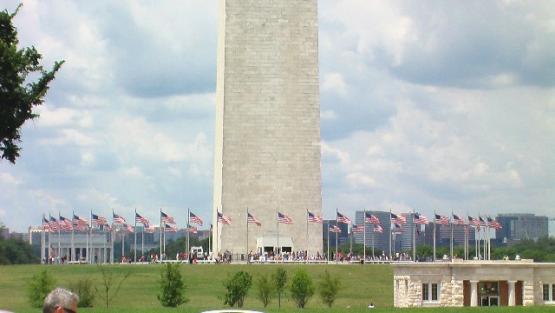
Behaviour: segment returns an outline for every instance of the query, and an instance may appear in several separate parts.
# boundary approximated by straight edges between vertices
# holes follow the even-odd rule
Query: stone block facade
[[[293,225],[279,225],[279,237],[290,239],[293,243],[292,250],[308,250],[311,254],[322,251],[322,224],[307,224],[307,210],[321,216],[320,131],[317,0],[220,0],[220,17],[216,106],[216,130],[214,170],[213,215],[215,222],[217,211],[221,212],[232,219],[232,225],[220,225],[214,232],[215,251],[229,250],[233,253],[244,253],[257,250],[257,238],[278,238],[277,211],[293,218]],[[250,224],[247,231],[247,210],[263,224],[259,227]]]
[[[465,261],[422,263],[403,263],[394,265],[394,307],[446,306],[517,305],[531,306],[532,305],[555,304],[554,300],[544,301],[542,289],[545,284],[555,286],[555,263],[534,263],[528,260],[520,261]],[[425,284],[437,286],[437,299],[423,297]],[[489,287],[484,290],[484,285]]]

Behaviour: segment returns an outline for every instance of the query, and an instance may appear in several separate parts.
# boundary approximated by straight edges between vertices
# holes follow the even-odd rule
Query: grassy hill
[[[80,309],[79,312],[91,313],[110,312],[126,313],[137,312],[199,312],[210,309],[225,308],[222,298],[225,291],[222,282],[228,275],[240,270],[245,270],[251,273],[255,278],[262,273],[273,273],[278,266],[272,265],[181,265],[181,271],[188,287],[187,296],[190,302],[176,309],[162,308],[157,299],[158,287],[161,265],[115,265],[105,267],[120,274],[129,271],[133,274],[125,281],[117,298],[109,309],[103,308],[100,297],[96,299],[95,307],[91,309]],[[392,307],[392,268],[387,265],[283,265],[290,277],[298,267],[304,266],[316,283],[326,269],[341,278],[342,286],[337,302],[332,309],[325,307],[317,295],[312,298],[303,312],[309,313],[322,312],[328,313],[351,312],[371,312],[366,306],[372,301],[377,308],[371,311],[379,313],[392,312],[448,312],[531,312],[555,312],[555,307],[509,308],[483,308],[396,309]],[[91,278],[97,287],[101,288],[101,275],[97,266],[83,265],[42,266],[38,265],[16,265],[12,266],[0,266],[0,309],[7,309],[17,312],[41,312],[27,305],[26,286],[34,274],[46,268],[55,277],[59,286],[65,286],[82,278]],[[282,302],[282,309],[278,311],[276,299],[265,309],[255,297],[255,286],[250,291],[245,304],[245,308],[269,312],[300,312],[288,297]]]

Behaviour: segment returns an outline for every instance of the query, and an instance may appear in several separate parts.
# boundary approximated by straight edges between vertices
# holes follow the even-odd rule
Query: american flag
[[[330,225],[329,230],[330,232],[337,233],[341,233],[341,229],[336,225]]]
[[[376,216],[372,214],[366,213],[365,219],[366,221],[366,223],[368,223],[372,224],[377,225],[381,224],[379,218]]]
[[[323,223],[323,218],[312,213],[313,212],[307,211],[308,213],[308,222],[315,223]]]
[[[449,218],[447,216],[443,216],[441,215],[435,214],[435,222],[441,225],[449,225]]]
[[[473,226],[477,228],[477,230],[480,230],[480,221],[477,219],[473,217],[469,216],[468,215],[468,220],[470,225]]]
[[[352,233],[364,233],[365,227],[364,225],[353,225],[352,229]]]
[[[43,231],[48,232],[52,231],[51,230],[50,225],[48,219],[44,216],[43,215],[42,225]]]
[[[88,221],[85,219],[80,217],[75,214],[73,214],[73,225],[76,229],[80,231],[84,231],[88,229],[89,225]]]
[[[126,222],[126,220],[121,216],[115,213],[113,213],[113,223],[118,224],[125,224]]]
[[[97,227],[101,225],[108,225],[108,220],[105,218],[101,216],[94,214],[92,214],[92,220],[93,224],[97,226]]]
[[[374,225],[373,230],[376,233],[383,233],[383,228],[382,226],[378,224],[379,225]]]
[[[57,231],[60,229],[60,225],[59,225],[57,220],[53,217],[50,214],[49,219],[49,225],[51,230],[56,232]]]
[[[187,232],[195,234],[199,233],[198,232],[197,228],[193,226],[191,226],[185,230],[187,230]]]
[[[465,223],[464,219],[460,218],[458,215],[454,214],[452,214],[454,222],[454,224],[460,225],[464,225]]]
[[[150,224],[148,219],[135,212],[135,221],[138,223],[142,223],[144,227],[148,228],[149,224]]]
[[[162,211],[160,211],[161,215],[161,219],[163,222],[172,224],[176,224],[175,219],[169,215],[165,213]]]
[[[396,223],[393,224],[394,227],[391,229],[392,233],[399,234],[403,233],[402,232],[402,228],[400,224]]]
[[[149,233],[154,233],[155,231],[155,227],[151,225],[148,225],[150,226],[144,228],[144,232]]]
[[[72,222],[68,219],[60,215],[59,218],[59,223],[62,231],[72,231],[73,229]]]
[[[168,232],[177,232],[177,227],[174,225],[166,223],[164,223],[165,227],[165,231]]]
[[[247,223],[253,223],[257,225],[257,226],[261,226],[261,222],[257,219],[250,213],[248,213],[247,216]]]
[[[222,213],[218,212],[217,215],[217,221],[220,223],[229,225],[230,223],[231,225],[231,218],[230,218],[226,216]]]
[[[352,222],[348,217],[338,212],[337,213],[336,220],[338,223],[351,224]]]
[[[397,214],[391,213],[391,222],[399,224],[406,224],[406,217],[399,214]]]
[[[277,218],[278,223],[288,224],[292,224],[293,223],[292,219],[288,216],[279,212],[278,211]]]
[[[487,226],[487,225],[484,219],[483,219],[480,215],[478,219],[479,219],[480,226],[484,226],[483,227]]]
[[[424,225],[429,223],[428,219],[423,215],[422,214],[414,213],[413,217],[413,221],[415,224]]]
[[[493,228],[493,229],[497,230],[502,228],[501,224],[494,219],[493,219],[489,217],[487,218],[489,227]]]
[[[196,224],[202,226],[203,224],[203,223],[202,219],[193,213],[191,212],[189,212],[190,222],[194,224]]]
[[[125,230],[131,233],[135,232],[134,231],[134,227],[128,224],[125,223],[122,225]]]

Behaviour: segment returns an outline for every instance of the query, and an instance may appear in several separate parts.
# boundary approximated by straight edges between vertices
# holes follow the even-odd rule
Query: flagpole
[[[134,226],[134,263],[138,262],[137,261],[137,235],[136,231],[137,221],[137,214],[136,209],[135,207],[135,212],[134,221],[135,219]]]
[[[366,210],[367,209],[363,208],[363,262],[366,262]]]
[[[309,251],[309,230],[308,209],[306,209],[306,213],[307,213],[305,217],[306,217],[306,254],[305,256],[307,264],[308,262],[309,256],[308,258]]]
[[[190,214],[190,210],[188,207],[187,212],[188,212],[187,217],[187,250],[188,262],[191,258],[190,254],[189,256],[191,250],[190,247]]]
[[[327,260],[329,263],[330,259],[330,237],[329,239],[330,235],[330,230],[329,232],[330,226],[328,221],[327,234]]]
[[[435,263],[436,259],[436,218],[436,212],[434,209],[434,226],[432,234],[433,251],[433,257],[432,259]]]
[[[214,252],[217,258],[219,255],[219,241],[220,243],[219,236],[219,220],[218,216],[219,212],[217,213],[216,224],[216,236],[215,241],[216,247],[216,251]]]
[[[451,230],[450,247],[450,256],[452,261],[453,259],[453,253],[454,255],[453,249],[454,241],[453,237],[454,233],[454,226],[455,225],[451,224]],[[452,209],[452,214],[450,215],[453,215],[453,211]]]
[[[43,213],[43,218],[41,221],[42,228],[41,237],[41,264],[46,264],[45,255],[46,257],[45,248],[45,228],[44,224],[45,216]]]
[[[73,222],[75,214],[73,209],[72,214],[73,212],[72,221],[72,226],[71,243],[71,256],[70,260],[73,261],[74,261],[75,252],[74,239],[74,224]]]
[[[416,234],[416,230],[415,215],[416,213],[414,209],[413,208],[412,229],[412,259],[414,263],[416,260],[416,239],[415,241]]]
[[[145,225],[143,224],[141,235],[141,259],[144,260],[143,258],[144,256],[144,237]]]
[[[48,253],[48,258],[49,260],[45,263],[49,263],[51,259],[52,255],[52,250],[51,252],[52,247],[51,238],[51,227],[48,236],[48,250],[47,255]],[[51,222],[50,218],[51,216],[49,213],[49,223]]]
[[[336,240],[335,246],[336,249],[335,254],[334,260],[335,258],[335,263],[339,262],[338,261],[337,259],[338,255],[338,232],[334,232],[335,234],[335,242]],[[336,221],[336,225],[337,227],[337,223]]]
[[[162,255],[162,230],[163,232],[161,209],[159,209],[159,261],[161,261]]]
[[[61,215],[59,210],[58,228],[58,252],[57,256],[58,258],[58,262],[62,263],[61,262],[61,226],[60,219]]]
[[[392,218],[391,214],[392,212],[390,208],[390,213],[389,218],[390,224],[389,241],[389,258],[391,262],[392,256],[392,235],[393,237],[392,230],[392,223],[391,218]]]
[[[246,249],[245,253],[247,264],[249,264],[249,258],[248,253],[249,255],[248,248],[248,239],[249,233],[248,229],[249,225],[248,220],[249,211],[247,206],[246,226]]]
[[[276,213],[277,223],[277,254],[280,254],[280,250],[279,235],[279,219]]]
[[[375,233],[374,229],[375,225],[373,225],[372,230],[372,234],[371,238],[372,242],[372,258],[373,262],[375,258],[375,242],[374,244],[375,237]]]

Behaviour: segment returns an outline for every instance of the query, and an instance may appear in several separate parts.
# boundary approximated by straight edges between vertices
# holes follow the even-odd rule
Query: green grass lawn
[[[188,287],[186,296],[191,300],[177,309],[162,308],[156,297],[159,289],[160,265],[118,265],[106,267],[110,270],[121,273],[131,271],[132,275],[125,281],[117,298],[109,309],[104,308],[98,295],[93,309],[80,309],[80,312],[197,312],[210,309],[225,308],[222,298],[225,291],[222,282],[229,274],[241,270],[246,270],[254,276],[254,280],[263,273],[273,273],[278,266],[272,265],[181,265],[181,271]],[[482,308],[398,309],[392,308],[393,297],[392,292],[392,268],[387,265],[312,265],[308,266],[298,265],[283,265],[290,277],[297,268],[304,266],[316,283],[326,268],[333,275],[341,277],[342,287],[334,307],[330,309],[323,304],[317,295],[312,298],[303,312],[324,312],[328,313],[343,312],[369,312],[367,306],[371,301],[378,307],[370,312],[475,312],[555,312],[555,307],[510,308]],[[41,312],[27,305],[26,287],[32,276],[41,270],[46,269],[57,278],[57,286],[65,286],[82,278],[91,278],[97,287],[101,288],[101,276],[97,267],[89,265],[75,265],[53,266],[26,265],[22,266],[0,266],[0,309],[7,309],[17,312]],[[282,301],[282,309],[278,311],[276,299],[265,309],[255,297],[256,285],[250,291],[245,304],[245,308],[269,312],[299,312],[287,295]]]

